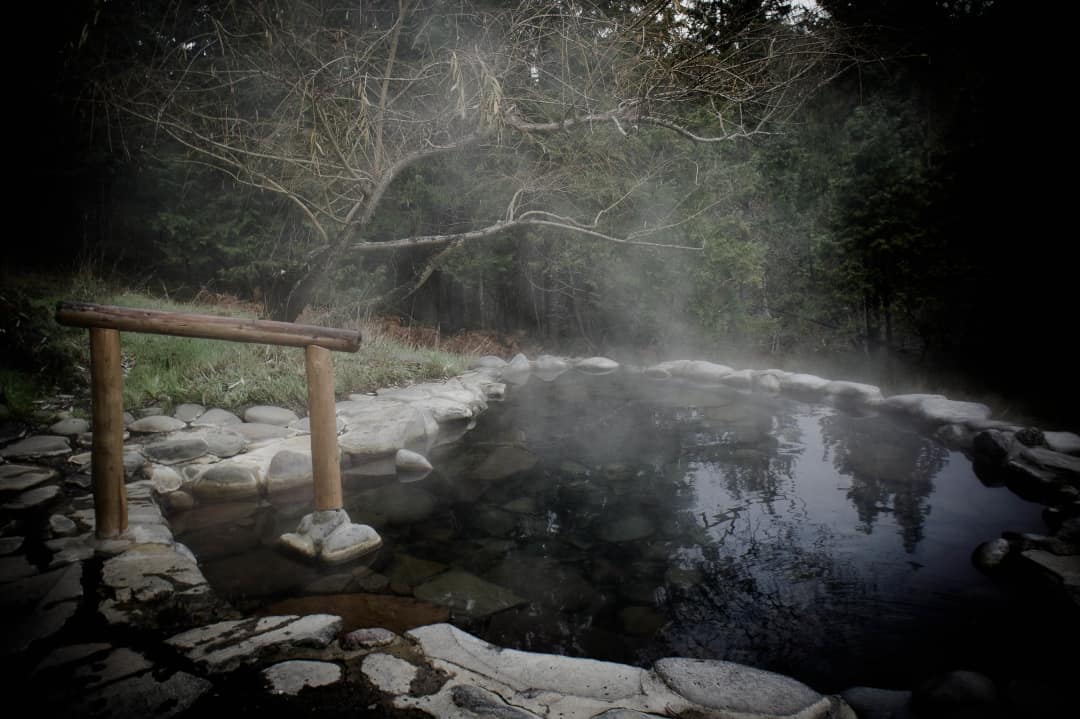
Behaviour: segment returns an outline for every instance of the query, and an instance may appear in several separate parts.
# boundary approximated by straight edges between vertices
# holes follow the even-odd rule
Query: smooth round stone
[[[242,452],[248,442],[246,438],[231,431],[222,430],[212,432],[208,431],[204,434],[203,438],[207,446],[207,451],[211,454],[220,458],[226,458],[234,456]]]
[[[18,492],[27,490],[59,477],[59,472],[51,468],[33,465],[13,464],[2,464],[0,468],[0,492]]]
[[[340,640],[341,647],[346,650],[351,650],[367,648],[375,648],[388,645],[394,642],[397,637],[393,632],[383,628],[360,628],[347,633]]]
[[[313,468],[311,455],[291,450],[281,450],[274,455],[268,469],[268,491],[272,493],[285,491],[309,485],[313,482]]]
[[[0,450],[0,456],[7,457],[27,458],[56,456],[68,453],[72,450],[68,438],[54,435],[35,435],[16,442]]]
[[[428,472],[432,471],[433,467],[426,457],[416,452],[405,449],[400,449],[395,455],[395,466],[398,471],[407,472]]]
[[[69,537],[78,533],[78,528],[74,521],[65,516],[58,514],[54,514],[49,517],[49,530],[53,537]]]
[[[605,357],[591,357],[579,361],[574,365],[575,369],[584,373],[589,374],[601,375],[613,372],[619,368],[618,362]]]
[[[339,682],[342,678],[342,668],[335,663],[305,660],[292,660],[273,665],[264,670],[263,674],[270,686],[271,691],[275,694],[296,695],[303,689],[309,687],[327,686]]]
[[[10,501],[4,504],[2,508],[12,511],[18,511],[34,509],[44,506],[55,500],[60,493],[60,487],[56,485],[47,485],[49,486],[39,487],[25,491]]]
[[[164,415],[155,415],[136,420],[130,425],[129,430],[133,432],[142,433],[165,433],[177,431],[186,427],[186,423],[173,417],[169,417]]]
[[[170,467],[162,466],[155,466],[152,471],[151,476],[151,481],[155,491],[159,494],[164,495],[179,490],[183,483],[183,479],[179,473]]]
[[[202,404],[188,403],[182,403],[175,408],[173,416],[177,419],[183,422],[188,423],[192,422],[201,416],[207,410]]]
[[[208,453],[208,443],[200,437],[169,439],[143,446],[143,454],[154,462],[170,464],[183,462],[198,458]]]
[[[240,424],[242,421],[238,416],[226,410],[218,408],[213,408],[208,410],[197,418],[192,424],[194,426],[224,426],[236,424]]]
[[[67,418],[57,422],[49,427],[50,434],[68,436],[81,434],[90,430],[90,424],[87,420],[79,418]]]
[[[704,707],[734,714],[770,716],[824,716],[829,701],[805,685],[786,676],[726,661],[679,658],[665,658],[654,663],[654,671],[669,688],[692,702]]]
[[[214,502],[223,502],[250,498],[258,496],[258,487],[257,478],[254,470],[248,467],[236,464],[223,464],[211,465],[192,486],[192,492],[199,501]]]
[[[333,564],[349,561],[377,550],[382,544],[382,539],[372,527],[365,525],[347,523],[339,526],[326,538],[322,545],[321,554],[322,561]]]
[[[284,427],[299,420],[299,416],[291,410],[281,407],[265,405],[256,405],[245,410],[243,418],[245,422],[279,426]]]
[[[230,431],[240,435],[250,442],[258,442],[273,439],[279,439],[292,436],[293,432],[284,426],[260,423],[242,423],[230,427]]]

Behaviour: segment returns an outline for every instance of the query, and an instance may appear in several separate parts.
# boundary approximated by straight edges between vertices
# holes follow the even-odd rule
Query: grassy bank
[[[140,308],[254,318],[258,308],[225,296],[200,295],[192,303],[118,287],[85,273],[73,276],[4,276],[0,291],[0,309],[4,317],[0,342],[0,400],[17,416],[31,417],[38,407],[37,402],[60,393],[69,394],[76,411],[89,409],[86,394],[90,351],[85,330],[58,326],[52,317],[57,301],[71,299]],[[182,402],[194,402],[236,410],[251,404],[271,403],[301,410],[307,405],[303,349],[132,333],[121,333],[124,372],[124,406],[129,409],[161,404],[165,409]],[[358,353],[334,353],[335,387],[339,395],[453,375],[465,369],[470,357],[397,341],[374,322],[354,320],[345,322],[349,329],[361,329],[364,340]],[[340,322],[342,314],[328,308],[307,313],[300,321],[325,326],[333,318]]]

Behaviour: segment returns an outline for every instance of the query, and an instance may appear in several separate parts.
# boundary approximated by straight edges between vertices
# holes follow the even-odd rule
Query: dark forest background
[[[293,203],[199,162],[169,138],[117,122],[96,91],[107,75],[149,63],[136,39],[159,16],[194,27],[199,13],[180,20],[187,3],[76,2],[27,10],[12,26],[24,42],[8,49],[9,229],[3,257],[7,271],[63,271],[85,267],[176,296],[206,288],[263,302],[267,316],[294,319],[309,306],[334,306],[355,314],[389,315],[451,332],[480,328],[526,338],[548,351],[658,358],[692,350],[721,361],[781,362],[792,357],[827,357],[866,377],[885,365],[955,374],[1058,410],[1077,394],[1073,340],[1078,332],[1074,240],[1070,219],[1072,174],[1066,20],[1030,3],[983,0],[823,0],[812,18],[776,0],[701,0],[695,3],[589,3],[580,6],[624,24],[648,12],[655,30],[667,22],[704,53],[719,53],[749,25],[829,34],[847,63],[766,133],[709,147],[674,140],[657,127],[624,135],[610,130],[541,143],[519,143],[496,155],[483,146],[437,155],[394,176],[364,234],[369,243],[469,229],[504,208],[506,178],[540,156],[564,167],[563,207],[601,207],[623,188],[613,168],[650,154],[665,157],[650,173],[649,201],[669,207],[704,184],[719,200],[669,232],[662,242],[702,247],[696,252],[616,244],[542,226],[521,226],[474,241],[345,255],[332,261],[300,303],[290,294],[313,261],[311,229]],[[364,5],[390,29],[405,5],[386,1]],[[648,215],[640,200],[620,231]],[[227,12],[244,3],[208,3]],[[500,3],[479,3],[495,13]]]

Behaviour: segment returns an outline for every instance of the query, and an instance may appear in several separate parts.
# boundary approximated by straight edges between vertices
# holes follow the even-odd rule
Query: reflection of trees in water
[[[899,526],[905,550],[912,553],[923,536],[923,524],[930,510],[928,499],[933,489],[933,479],[948,461],[948,450],[917,433],[903,429],[884,417],[863,418],[830,413],[819,420],[827,459],[832,452],[832,463],[839,473],[851,477],[851,486],[846,495],[856,508],[861,524],[860,529],[869,534],[879,514],[890,511]]]

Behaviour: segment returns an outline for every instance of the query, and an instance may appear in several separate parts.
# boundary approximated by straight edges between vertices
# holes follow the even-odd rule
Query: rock
[[[350,593],[346,594],[295,597],[275,603],[264,610],[271,615],[284,613],[302,615],[323,612],[332,614],[341,618],[343,631],[350,632],[361,628],[380,627],[399,633],[421,626],[447,621],[449,614],[447,608],[413,598],[381,594]]]
[[[539,715],[533,713],[509,704],[499,695],[477,686],[459,684],[451,687],[451,699],[454,705],[466,711],[468,716],[489,717],[496,719],[540,719]]]
[[[233,413],[223,409],[217,408],[213,408],[206,411],[192,422],[192,426],[198,427],[209,426],[229,426],[242,423],[241,419]]]
[[[571,612],[585,610],[596,597],[597,592],[577,570],[546,557],[540,557],[517,551],[504,552],[503,557],[486,576],[492,581],[533,603],[545,605],[559,612]],[[545,580],[537,581],[541,576]]]
[[[619,369],[619,363],[606,357],[591,357],[574,362],[574,368],[579,371],[587,374],[596,375],[601,375],[608,374]]]
[[[746,389],[751,387],[753,382],[753,370],[746,369],[732,372],[722,377],[720,381],[724,385],[741,389]]]
[[[671,372],[665,367],[659,366],[647,367],[643,372],[644,376],[650,379],[662,380],[671,378],[672,376]]]
[[[882,404],[886,408],[912,415],[923,421],[934,424],[945,424],[952,423],[976,426],[981,422],[989,419],[991,412],[990,408],[980,403],[955,401],[940,395],[916,394],[890,396]]]
[[[331,564],[342,563],[368,554],[378,549],[382,544],[382,539],[371,526],[349,523],[340,526],[331,533],[324,542],[321,551],[321,559],[326,563]]]
[[[1080,458],[1041,447],[1026,447],[1020,451],[1021,457],[1043,468],[1066,474],[1075,477],[1080,477]]]
[[[921,715],[947,717],[951,719],[979,719],[1003,716],[996,688],[991,680],[983,675],[972,671],[957,670],[928,680],[914,690],[911,699],[911,707]]]
[[[733,368],[725,365],[702,361],[692,361],[684,365],[679,375],[685,378],[698,383],[711,384],[722,383],[723,379],[734,372]]]
[[[23,556],[19,556],[0,559],[0,583],[5,583],[37,574],[37,568],[32,564]]]
[[[173,417],[185,423],[191,423],[200,417],[207,410],[203,405],[194,403],[182,403],[175,407]]]
[[[404,449],[400,449],[395,455],[395,467],[400,472],[413,472],[428,473],[434,469],[428,459],[421,454]]]
[[[174,464],[189,461],[205,455],[208,451],[208,444],[202,437],[186,437],[165,440],[145,445],[142,450],[146,457],[152,461],[162,464]]]
[[[536,456],[526,448],[515,445],[506,445],[498,447],[479,464],[470,474],[472,478],[483,481],[498,481],[532,469],[536,464],[538,460]]]
[[[129,431],[140,433],[165,433],[177,431],[186,427],[186,423],[173,417],[169,417],[164,415],[154,415],[137,420],[128,427]]]
[[[60,487],[56,485],[48,485],[25,491],[3,504],[2,508],[9,511],[17,512],[35,509],[46,506],[56,500],[60,493]]]
[[[820,396],[830,384],[829,380],[810,374],[796,373],[780,378],[780,386],[782,391],[803,396]]]
[[[222,462],[211,466],[192,484],[191,492],[199,502],[225,502],[253,498],[258,496],[259,492],[257,475],[253,468],[242,464]]]
[[[882,689],[867,687],[853,687],[842,692],[840,696],[857,714],[860,719],[915,719],[909,711],[908,706],[912,695],[911,691]]]
[[[291,410],[281,407],[266,405],[257,405],[248,408],[244,412],[243,418],[245,423],[255,423],[280,426],[285,427],[291,423],[299,420],[299,416]]]
[[[18,441],[0,449],[0,457],[29,458],[58,456],[69,453],[71,449],[68,438],[54,435],[35,435]]]
[[[338,403],[338,413],[346,422],[348,430],[338,438],[342,451],[357,461],[394,454],[401,448],[426,451],[429,441],[433,442],[438,432],[438,423],[419,409],[397,400],[380,398],[369,398],[362,402],[353,400]]]
[[[365,657],[361,665],[361,672],[376,688],[385,693],[396,695],[408,694],[413,680],[417,677],[418,670],[416,666],[391,654],[375,653]]]
[[[999,566],[1009,554],[1011,547],[1008,541],[1002,538],[998,538],[990,541],[984,542],[977,547],[973,554],[973,562],[978,569],[987,570],[992,570]]]
[[[311,687],[327,686],[339,682],[343,676],[341,667],[335,663],[317,661],[301,660],[292,660],[272,665],[261,672],[269,684],[271,692],[275,694],[296,695],[304,688]]]
[[[223,429],[205,433],[202,438],[206,443],[208,453],[220,458],[229,458],[243,451],[248,442],[246,438],[235,432]]]
[[[0,538],[0,556],[7,556],[13,554],[21,549],[25,542],[25,538],[20,536],[13,536]]]
[[[146,459],[140,451],[136,449],[126,449],[123,453],[122,459],[125,475],[129,479],[139,473],[144,467],[146,463]]]
[[[446,623],[419,627],[406,635],[417,642],[426,657],[450,663],[502,684],[518,692],[540,693],[547,692],[607,702],[641,698],[645,672],[640,668],[594,660],[534,653],[495,647]]]
[[[604,541],[612,543],[634,541],[648,537],[654,534],[656,529],[651,520],[643,515],[630,515],[602,524],[596,534]]]
[[[113,648],[110,644],[102,643],[87,643],[59,647],[48,654],[34,670],[34,674],[54,668],[63,667],[101,654]]]
[[[760,392],[771,394],[781,392],[781,383],[780,378],[773,374],[767,372],[755,374],[753,378],[753,389]]]
[[[307,647],[319,649],[327,647],[339,633],[342,623],[340,617],[324,614],[314,614],[306,616],[279,616],[221,622],[191,630],[171,637],[165,643],[179,651],[205,671],[216,673],[230,671],[244,665],[258,662],[269,656],[275,656],[294,648]]]
[[[1065,454],[1076,455],[1080,455],[1080,435],[1069,432],[1044,432],[1044,437],[1046,444],[1051,450]]]
[[[507,362],[498,356],[486,355],[481,357],[471,365],[475,368],[487,368],[498,369],[506,366]]]
[[[129,649],[121,647],[114,650],[100,661],[78,667],[73,674],[73,679],[81,685],[91,690],[101,686],[132,675],[144,672],[154,665],[143,656]]]
[[[72,520],[60,514],[54,514],[49,517],[49,528],[50,534],[54,537],[69,537],[79,532],[78,528]]]
[[[435,509],[435,497],[428,492],[415,486],[396,483],[357,493],[351,499],[352,503],[350,507],[358,518],[362,518],[363,522],[377,527],[386,525],[415,524],[427,519]]]
[[[356,629],[343,635],[339,641],[341,647],[346,650],[371,649],[389,645],[397,639],[397,634],[386,629],[373,627]]]
[[[49,427],[49,433],[55,435],[73,436],[90,431],[90,424],[87,420],[79,418],[67,418],[57,422]]]
[[[288,428],[301,433],[310,434],[310,417],[303,417],[287,425]],[[335,432],[339,434],[346,428],[346,424],[344,420],[339,417],[335,417]]]
[[[392,564],[387,572],[387,576],[390,581],[391,585],[406,588],[411,594],[412,588],[437,575],[448,569],[447,565],[442,563],[423,559],[402,553],[398,553],[394,555]]]
[[[267,490],[271,494],[292,490],[301,487],[313,486],[313,467],[310,453],[305,453],[292,450],[281,450],[274,455],[270,463],[267,473]]]
[[[244,423],[230,426],[230,432],[240,435],[250,443],[260,442],[294,436],[294,431],[282,426],[269,424],[255,423]]]
[[[319,549],[311,538],[305,535],[297,533],[284,533],[279,538],[279,545],[288,551],[308,560],[314,560],[317,558]]]
[[[0,493],[21,492],[58,478],[61,474],[53,469],[41,466],[18,464],[1,464],[0,469]]]
[[[486,616],[525,603],[523,599],[506,589],[493,584],[465,571],[452,569],[417,587],[413,593],[417,598],[447,607],[460,616],[473,618]]]
[[[1058,556],[1048,551],[1040,549],[1033,549],[1021,552],[1021,556],[1029,565],[1033,567],[1056,584],[1062,585],[1068,590],[1075,592],[1080,589],[1080,555]]]
[[[829,700],[806,686],[789,677],[725,661],[678,658],[666,658],[656,662],[652,670],[674,692],[698,705],[723,713],[776,717],[826,717],[830,708]]]
[[[938,428],[933,435],[936,440],[947,447],[960,450],[969,450],[973,448],[973,439],[974,435],[970,429],[964,425],[958,424],[945,424]]]
[[[872,385],[846,381],[833,381],[824,386],[824,391],[827,396],[837,402],[859,403],[872,406],[884,401],[880,388]]]
[[[154,717],[161,719],[182,713],[189,708],[204,694],[213,687],[210,681],[180,671],[160,677],[153,672],[148,672],[112,683],[80,697],[80,703],[76,707],[76,715],[83,716],[97,715],[117,717]]]
[[[532,366],[525,354],[517,353],[510,361],[504,369],[504,374],[509,373],[527,373],[531,371]]]
[[[173,623],[195,620],[217,608],[205,578],[194,561],[169,545],[153,544],[137,544],[103,563],[101,583],[106,597],[99,606],[99,610],[111,624],[121,624],[156,627],[159,622],[167,626]]]
[[[151,482],[156,493],[160,495],[165,495],[180,490],[183,484],[183,480],[179,473],[173,468],[165,466],[155,466],[151,472]]]

